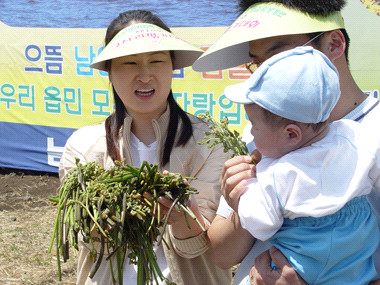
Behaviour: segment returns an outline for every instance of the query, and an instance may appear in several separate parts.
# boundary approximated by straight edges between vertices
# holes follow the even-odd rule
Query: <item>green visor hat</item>
[[[211,47],[196,60],[192,67],[196,71],[202,72],[209,71],[221,70],[234,67],[251,61],[249,54],[249,42],[253,40],[283,35],[302,34],[329,31],[344,28],[344,22],[340,12],[335,12],[331,13],[327,16],[316,16],[293,9],[289,8],[282,4],[270,2],[268,3],[257,3],[248,8],[224,33]]]

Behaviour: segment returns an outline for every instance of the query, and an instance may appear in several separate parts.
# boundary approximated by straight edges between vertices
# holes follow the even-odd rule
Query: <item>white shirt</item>
[[[140,166],[144,160],[151,164],[157,163],[156,150],[157,143],[155,142],[147,146],[142,142],[131,132],[130,140],[133,160],[135,166]],[[132,285],[137,284],[137,265],[130,264],[127,256],[124,263],[123,274],[123,285]],[[160,246],[154,245],[153,249],[156,255],[157,263],[163,274],[167,278],[171,281],[170,272],[166,260],[163,249],[163,242]],[[159,285],[166,285],[165,281],[160,281],[158,276]]]
[[[273,236],[281,227],[285,218],[294,219],[300,217],[320,217],[330,215],[338,211],[349,201],[356,197],[369,194],[375,185],[380,189],[380,136],[373,138],[373,132],[369,133],[364,130],[360,124],[351,120],[340,120],[330,124],[329,132],[325,137],[309,146],[298,149],[276,159],[264,157],[257,166],[256,178],[250,179],[246,192],[240,197],[238,212],[242,227],[246,229],[257,239],[266,240]]]
[[[380,106],[379,99],[372,96],[369,96],[366,100],[345,117],[343,118],[354,120],[360,122],[362,126],[369,130],[380,132],[379,128],[380,116]],[[372,191],[367,197],[367,199],[371,205],[372,209],[376,216],[380,228],[380,192],[378,188],[377,191]],[[378,274],[376,279],[380,279],[380,244],[374,254],[374,261],[376,269]]]

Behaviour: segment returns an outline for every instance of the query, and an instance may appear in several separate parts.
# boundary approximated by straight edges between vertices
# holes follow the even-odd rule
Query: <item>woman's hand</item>
[[[180,239],[184,239],[196,236],[200,234],[202,230],[196,221],[189,216],[190,215],[184,213],[183,209],[178,206],[173,209],[170,214],[168,220],[168,225],[171,225],[172,232],[175,238]],[[191,195],[189,199],[186,202],[186,204],[194,214],[202,225],[204,228],[205,224],[203,218],[199,210],[198,205],[195,198]],[[169,199],[163,197],[159,197],[158,200],[161,206],[161,215],[164,220],[168,214],[169,210],[173,203],[173,201]]]
[[[158,201],[160,205],[160,221],[164,222],[168,214],[167,225],[171,225],[173,234],[175,238],[180,239],[184,239],[196,236],[202,232],[202,230],[196,221],[189,216],[189,215],[184,213],[183,209],[179,206],[173,208],[169,215],[169,211],[174,201],[170,199],[163,197],[159,197]],[[185,204],[194,214],[202,225],[204,227],[205,223],[203,218],[199,210],[198,205],[195,198],[191,195]],[[148,199],[152,197],[150,193],[144,193],[144,197]],[[156,211],[156,215],[159,213]],[[190,229],[188,226],[189,223]]]

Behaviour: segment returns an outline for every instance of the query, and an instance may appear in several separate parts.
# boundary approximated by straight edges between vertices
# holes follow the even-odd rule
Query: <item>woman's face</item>
[[[149,116],[151,118],[157,118],[165,111],[167,103],[167,98],[171,89],[172,75],[172,62],[169,51],[159,51],[125,56],[123,57],[112,59],[109,76],[113,86],[128,112],[132,117],[139,115]]]

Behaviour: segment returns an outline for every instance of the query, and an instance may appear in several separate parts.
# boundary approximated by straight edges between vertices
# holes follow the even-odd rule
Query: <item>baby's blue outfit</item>
[[[374,265],[372,255],[379,243],[379,230],[376,217],[373,213],[369,204],[364,195],[353,199],[346,204],[342,209],[335,213],[330,215],[318,218],[310,217],[301,217],[293,220],[289,219],[285,219],[282,227],[270,240],[271,244],[275,246],[285,255],[292,266],[303,279],[309,284],[319,284],[323,285],[340,284],[353,284],[351,280],[355,280],[355,285],[368,284],[370,280],[377,275]],[[277,269],[275,265],[273,269]]]

